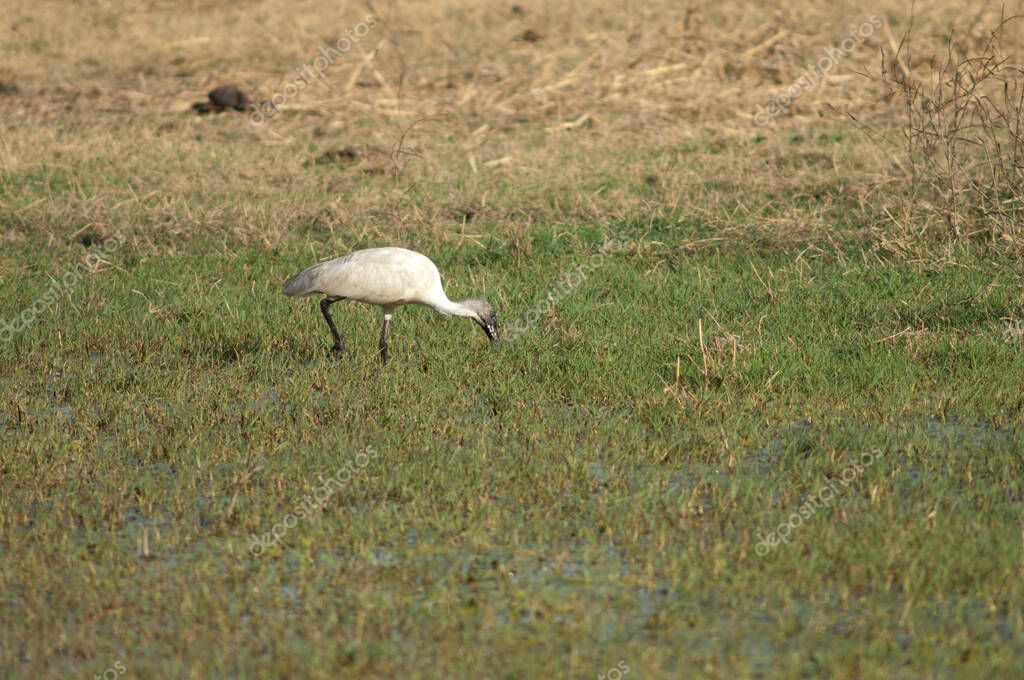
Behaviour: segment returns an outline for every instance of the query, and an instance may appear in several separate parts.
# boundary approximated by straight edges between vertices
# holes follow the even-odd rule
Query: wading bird
[[[387,362],[387,338],[393,310],[400,305],[419,304],[430,307],[442,315],[470,318],[481,327],[492,342],[498,342],[496,315],[491,305],[484,299],[449,300],[443,289],[438,269],[430,259],[419,253],[399,247],[382,247],[355,251],[341,257],[311,266],[290,278],[283,284],[283,294],[290,296],[324,295],[319,305],[333,337],[332,353],[339,354],[343,349],[341,338],[329,311],[330,305],[340,300],[349,299],[380,306],[383,311],[383,325],[379,343],[381,362]]]

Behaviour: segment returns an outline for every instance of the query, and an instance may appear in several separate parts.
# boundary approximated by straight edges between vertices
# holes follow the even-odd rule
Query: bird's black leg
[[[341,354],[343,351],[343,345],[339,333],[329,312],[330,305],[343,298],[334,298],[326,297],[320,301],[320,309],[328,325],[333,337],[333,345],[330,351],[335,354]]]
[[[392,314],[385,312],[382,330],[379,343],[379,348],[381,360],[383,364],[387,364],[387,337]]]

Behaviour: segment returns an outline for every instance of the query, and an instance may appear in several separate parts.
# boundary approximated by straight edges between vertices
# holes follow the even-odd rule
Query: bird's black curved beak
[[[496,319],[495,317],[490,317],[492,318],[477,321],[478,325],[482,328],[489,339],[493,343],[499,342]]]

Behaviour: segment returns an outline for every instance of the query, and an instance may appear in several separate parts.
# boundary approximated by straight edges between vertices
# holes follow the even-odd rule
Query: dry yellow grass
[[[847,115],[885,127],[897,123],[900,103],[870,78],[908,26],[907,8],[900,2],[869,10],[885,24],[793,103],[792,112],[759,129],[752,115],[800,78],[802,70],[871,16],[861,4],[782,3],[775,7],[749,7],[717,2],[553,5],[525,3],[394,3],[344,8],[325,2],[178,3],[4,3],[9,32],[1,79],[18,87],[19,93],[1,97],[0,165],[14,175],[42,166],[63,171],[74,191],[54,194],[11,186],[1,199],[13,227],[2,238],[22,239],[38,228],[60,239],[82,229],[113,230],[114,225],[156,242],[208,232],[271,244],[294,228],[325,228],[345,246],[364,237],[404,240],[415,233],[464,244],[488,235],[529,248],[525,234],[538,225],[685,213],[703,220],[723,235],[761,230],[772,238],[828,239],[830,225],[857,205],[862,222],[881,219],[900,178],[889,158],[849,125]],[[242,113],[195,117],[188,107],[216,85],[235,82],[256,99],[268,99],[339,37],[372,14],[380,23],[264,124],[253,126]],[[994,4],[943,2],[917,8],[913,72],[928,70],[950,30],[979,45],[1000,16]],[[349,144],[383,150],[374,172],[305,172],[302,165],[324,150]],[[522,40],[527,30],[540,40]]]

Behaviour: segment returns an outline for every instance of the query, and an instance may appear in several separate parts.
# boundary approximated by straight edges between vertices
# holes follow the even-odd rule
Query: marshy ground
[[[936,2],[918,8],[912,27],[905,5],[682,3],[392,3],[354,8],[326,2],[142,3],[0,3],[0,395],[0,668],[16,677],[577,677],[746,677],[1010,677],[1024,673],[1022,555],[1024,311],[1020,129],[995,117],[974,129],[985,102],[1014,102],[1024,37],[1021,21],[1004,24],[991,3]],[[282,281],[311,262],[377,244],[415,247],[437,262],[451,298],[482,294],[497,306],[507,341],[493,348],[474,326],[411,307],[396,313],[387,368],[376,360],[379,311],[343,302],[331,308],[351,355],[335,360],[315,302],[281,296]],[[949,56],[965,70],[989,53],[1004,59],[960,115],[929,102]],[[273,114],[190,108],[223,84],[235,84],[252,102],[279,101]],[[798,84],[803,70],[866,23],[872,29],[817,82]],[[300,88],[294,83],[329,45],[339,53]],[[784,91],[794,95],[778,115],[754,121]]]

